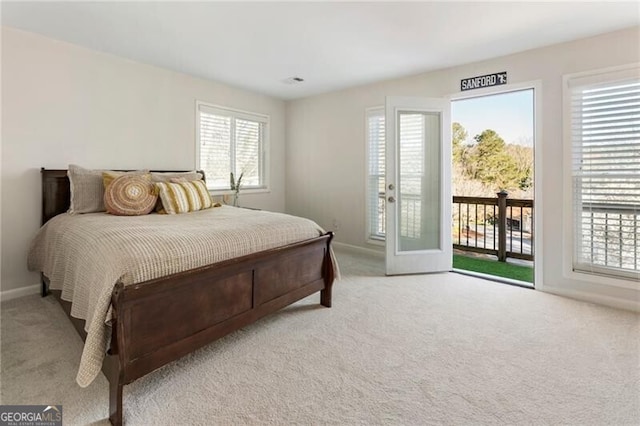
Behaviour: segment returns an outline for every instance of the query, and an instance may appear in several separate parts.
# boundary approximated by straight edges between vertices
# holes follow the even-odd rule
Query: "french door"
[[[450,271],[452,266],[451,213],[451,136],[450,101],[443,99],[395,97],[387,97],[385,106],[386,138],[386,175],[385,179],[386,211],[386,275]]]

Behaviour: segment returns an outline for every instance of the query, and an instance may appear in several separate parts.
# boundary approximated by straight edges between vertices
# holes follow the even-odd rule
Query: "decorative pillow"
[[[142,170],[140,171],[127,172],[111,171],[103,171],[102,174],[103,187],[104,187],[105,191],[111,183],[117,178],[124,175],[143,175],[147,176],[147,179],[150,180],[150,173],[146,170]]]
[[[187,181],[203,180],[203,174],[196,171],[191,171],[189,172],[151,172],[152,181],[157,182],[171,182],[175,179],[179,179]]]
[[[203,174],[196,171],[192,171],[188,172],[151,172],[152,181],[157,182],[169,182],[176,183],[199,180],[203,179]],[[159,196],[155,209],[156,212],[162,213],[166,213],[163,209],[162,202]]]
[[[71,200],[68,212],[74,214],[85,213],[102,212],[106,211],[104,203],[104,189],[103,176],[104,170],[86,169],[76,165],[69,165],[67,173],[70,183]],[[125,174],[137,174],[148,173],[148,171],[136,171],[134,172],[109,172],[119,176]]]
[[[164,212],[168,214],[186,213],[211,208],[214,204],[203,180],[194,180],[192,181],[175,183],[169,182],[155,182],[163,208]]]
[[[114,215],[127,216],[145,215],[151,212],[155,206],[158,197],[148,174],[126,174],[115,178],[106,188],[104,196],[104,202],[107,212]]]
[[[103,199],[104,191],[102,177],[102,170],[96,170],[86,169],[76,165],[69,165],[67,173],[70,183],[70,193],[71,193],[69,213],[88,213],[105,211]]]

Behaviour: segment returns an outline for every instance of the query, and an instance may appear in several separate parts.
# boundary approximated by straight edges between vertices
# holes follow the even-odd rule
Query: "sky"
[[[455,101],[451,102],[452,122],[459,122],[468,132],[467,142],[472,142],[474,136],[486,129],[491,129],[497,132],[507,143],[511,143],[531,146],[533,142],[534,126],[533,103],[533,89],[519,91],[479,97]]]

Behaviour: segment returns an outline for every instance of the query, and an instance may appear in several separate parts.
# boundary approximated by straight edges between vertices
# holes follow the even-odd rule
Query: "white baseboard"
[[[385,257],[385,252],[371,249],[339,242],[333,241],[332,245],[335,249],[352,253],[372,256],[384,259]]]
[[[40,284],[36,284],[30,286],[22,287],[8,290],[0,291],[0,302],[14,299],[40,293]]]
[[[618,298],[575,290],[555,287],[551,287],[547,285],[542,291],[552,294],[578,300],[607,306],[619,309],[629,310],[636,312],[640,312],[640,301],[625,300]]]

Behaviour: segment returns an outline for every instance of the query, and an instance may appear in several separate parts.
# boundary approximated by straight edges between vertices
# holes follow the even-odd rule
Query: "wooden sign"
[[[461,81],[461,91],[463,91],[481,88],[503,85],[507,83],[507,72],[501,72],[497,73],[481,76],[463,79]]]

